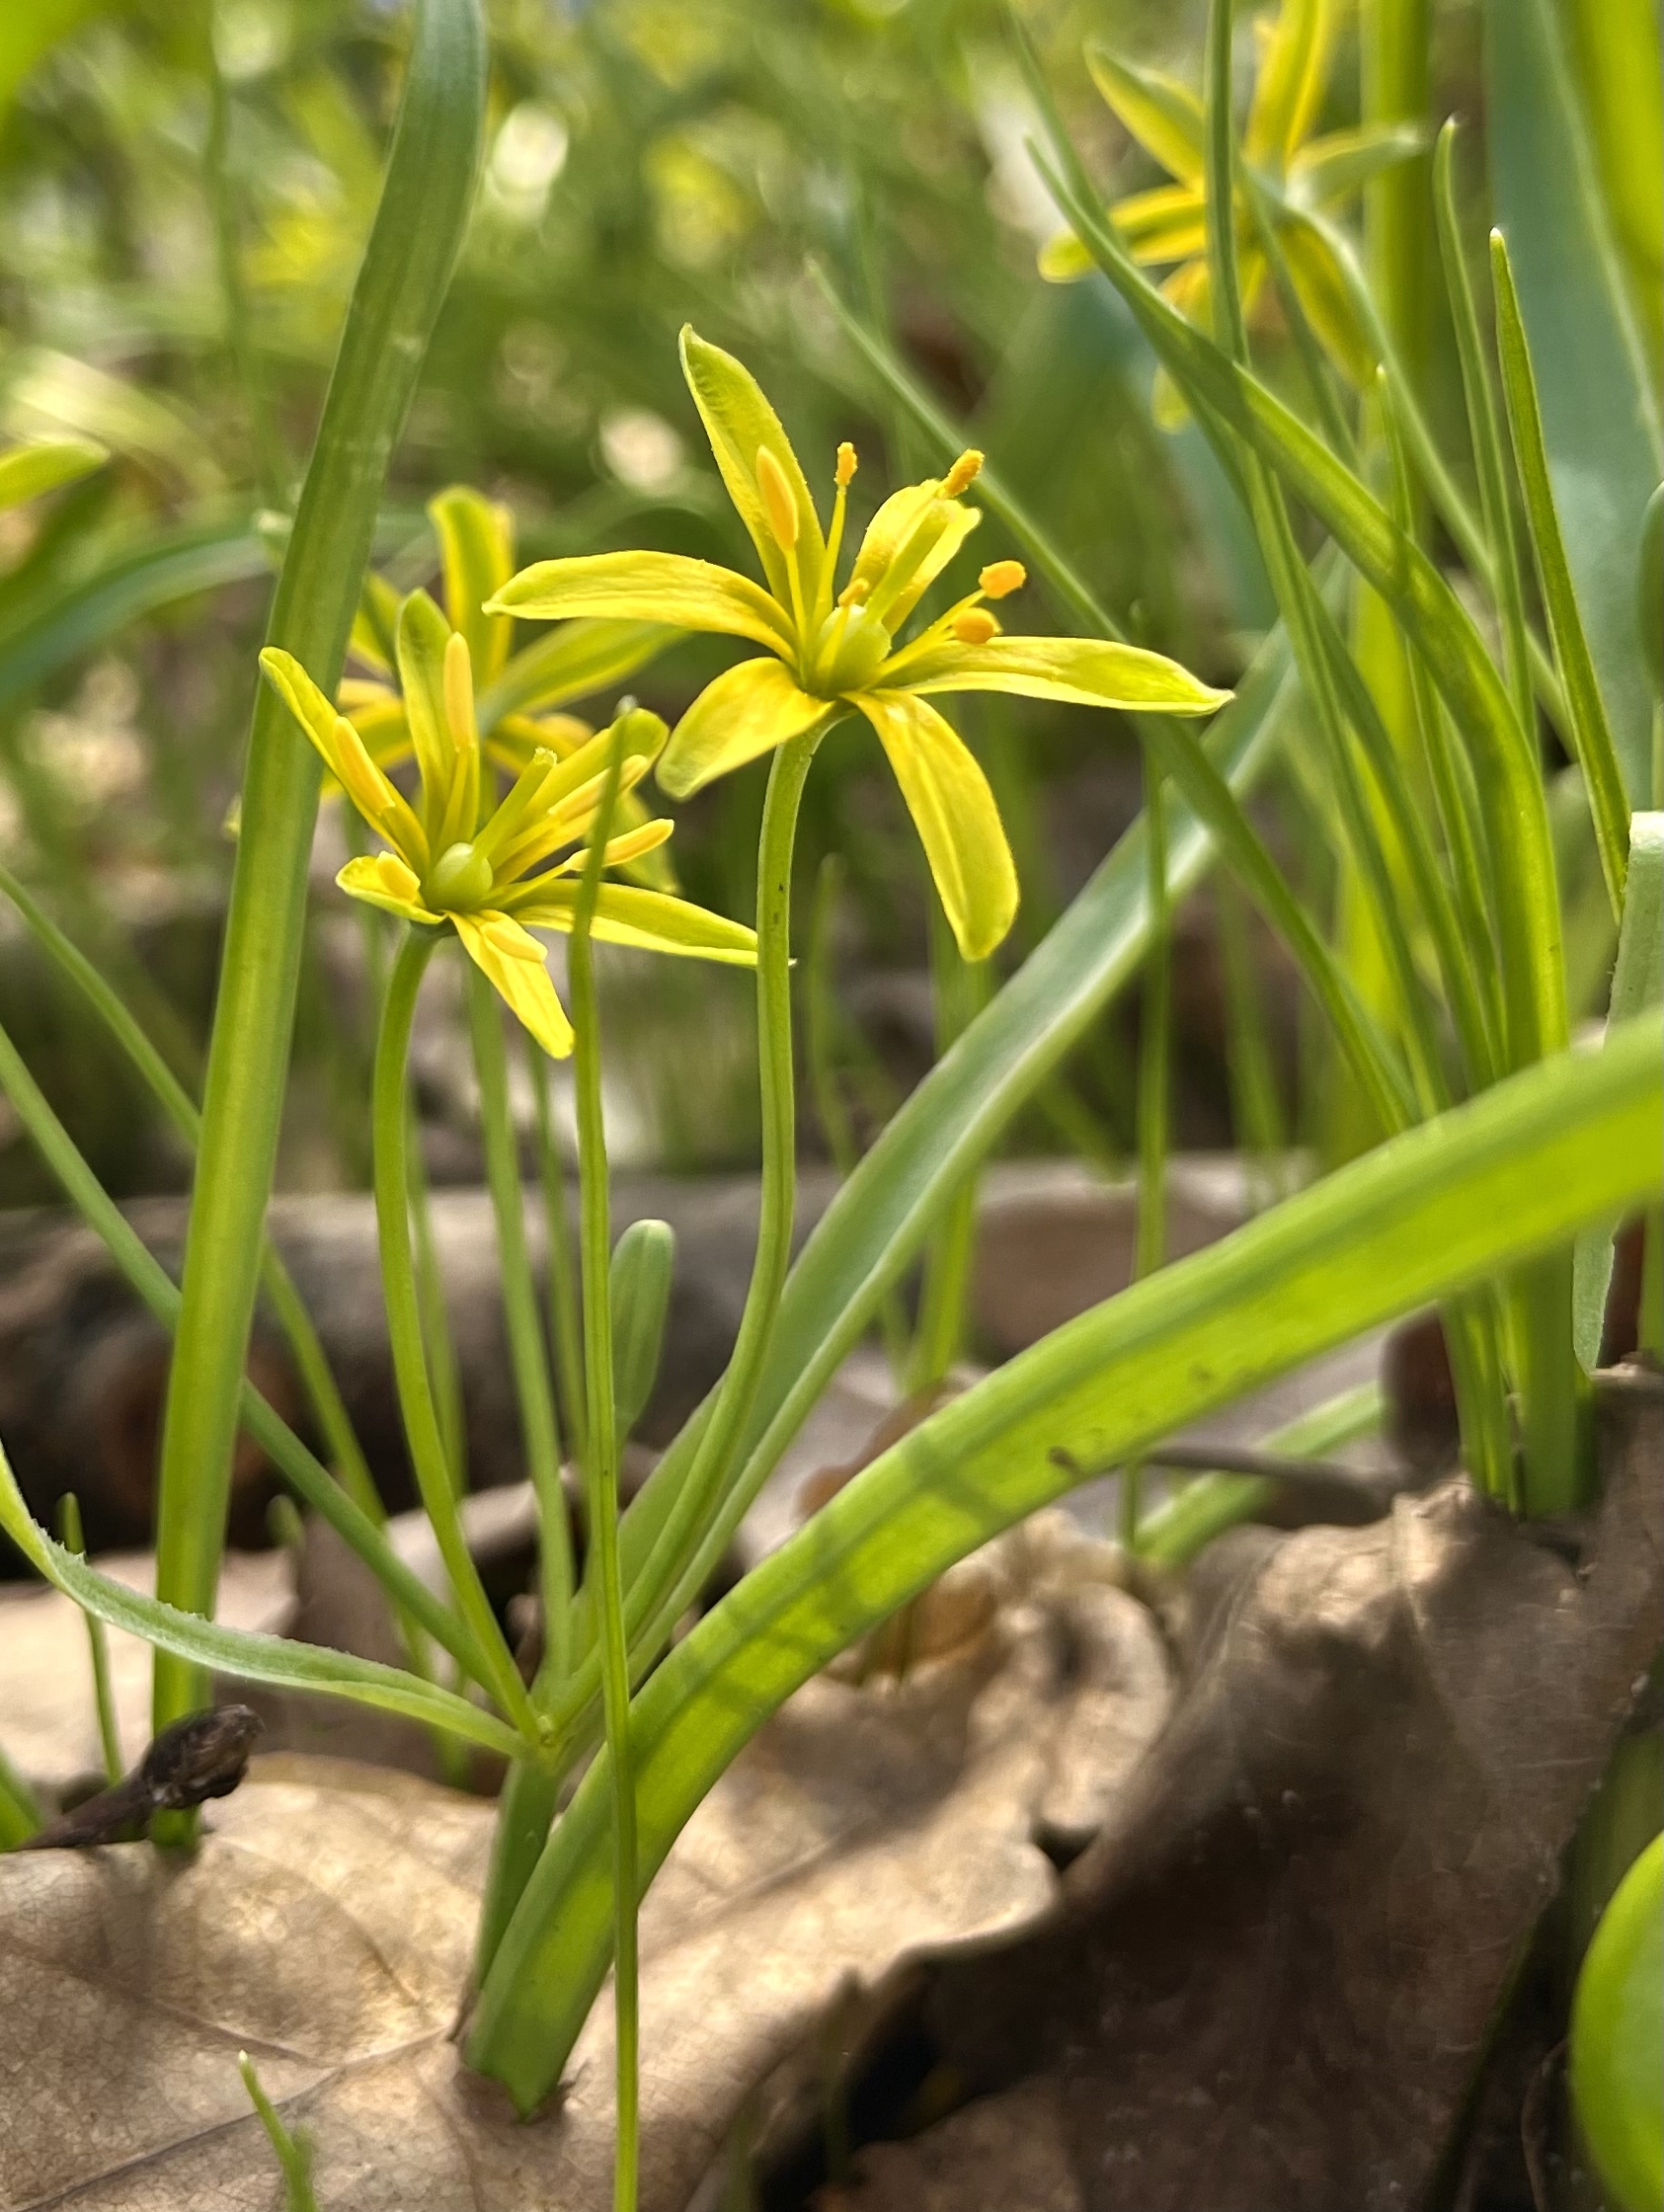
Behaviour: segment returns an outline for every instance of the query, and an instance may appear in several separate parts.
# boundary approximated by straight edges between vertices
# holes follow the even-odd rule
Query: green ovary
[[[423,891],[430,906],[442,910],[469,912],[479,909],[490,897],[495,880],[490,860],[470,843],[460,842],[449,846],[441,853],[430,872]]]

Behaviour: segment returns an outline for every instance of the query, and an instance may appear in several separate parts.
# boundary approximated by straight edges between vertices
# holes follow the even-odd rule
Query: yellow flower
[[[563,756],[535,748],[506,796],[481,819],[482,758],[469,645],[425,592],[403,601],[393,642],[402,689],[402,709],[420,774],[420,801],[410,804],[373,758],[361,736],[290,655],[270,647],[261,654],[263,670],[360,815],[390,849],[351,860],[336,879],[347,894],[417,923],[450,927],[529,1033],[554,1058],[570,1053],[574,1035],[547,970],[545,949],[529,928],[572,928],[587,836],[603,796],[615,743],[623,749],[618,788],[628,793],[642,780],[664,745],[666,725],[638,708]],[[653,889],[603,882],[592,923],[594,937],[673,954],[751,966],[756,944],[752,930]],[[604,866],[625,867],[664,843],[674,826],[662,820],[644,822],[607,840]]]
[[[1262,34],[1260,65],[1241,144],[1241,165],[1253,172],[1273,219],[1293,286],[1308,321],[1341,369],[1359,386],[1368,386],[1376,368],[1375,350],[1352,305],[1351,291],[1324,220],[1377,175],[1423,150],[1426,135],[1416,126],[1395,122],[1310,136],[1325,96],[1342,0],[1284,0],[1274,24]],[[1147,266],[1176,265],[1161,290],[1188,319],[1206,329],[1212,320],[1207,247],[1203,104],[1188,86],[1162,73],[1138,67],[1093,46],[1087,64],[1102,95],[1126,129],[1176,181],[1121,199],[1108,212],[1136,261]],[[1266,260],[1245,189],[1240,189],[1235,209],[1238,276],[1245,314],[1251,312],[1267,275]],[[1054,281],[1072,281],[1095,267],[1087,249],[1068,231],[1041,250],[1039,270]],[[1177,393],[1161,371],[1156,382],[1156,413],[1170,427],[1185,417]]]
[[[1208,714],[1225,698],[1158,654],[1093,640],[1006,637],[984,602],[1008,595],[1026,581],[1020,564],[1004,559],[983,569],[979,588],[905,642],[897,642],[921,599],[982,518],[960,499],[980,470],[981,454],[965,453],[947,475],[898,490],[876,511],[841,590],[836,579],[855,450],[838,447],[830,531],[824,533],[804,473],[772,408],[742,363],[683,329],[681,363],[729,494],[756,548],[767,588],[720,566],[665,552],[626,552],[537,563],[512,580],[487,604],[491,611],[533,618],[645,619],[747,639],[766,650],[719,674],[684,713],[657,764],[659,784],[675,798],[856,708],[876,730],[919,833],[943,907],[965,958],[984,959],[1004,937],[1018,905],[1015,872],[992,795],[977,762],[925,694],[969,690],[1000,691],[1093,706]]]
[[[475,706],[486,759],[517,775],[540,748],[566,759],[594,736],[590,724],[559,710],[566,702],[619,685],[675,638],[674,630],[655,622],[602,620],[575,624],[513,654],[513,619],[485,612],[484,601],[514,573],[515,528],[510,511],[461,485],[437,494],[427,509],[439,546],[443,610],[469,647],[478,693]],[[400,595],[384,578],[368,575],[351,635],[350,652],[364,673],[343,676],[336,704],[362,738],[374,763],[386,770],[411,756],[411,732],[394,676]],[[677,889],[667,851],[653,850],[631,866],[632,877],[662,891]],[[620,830],[638,828],[649,818],[638,796],[625,794],[617,817]],[[340,795],[333,781],[324,788],[326,799]]]

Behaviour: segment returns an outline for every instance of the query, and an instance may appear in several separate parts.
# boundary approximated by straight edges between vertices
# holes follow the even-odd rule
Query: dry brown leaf
[[[1062,2083],[1069,2144],[1086,2212],[1401,2212],[1422,2202],[1460,2112],[1512,1968],[1558,1880],[1562,1856],[1661,1641],[1660,1401],[1653,1394],[1607,1397],[1602,1410],[1606,1496],[1575,1565],[1456,1482],[1396,1505],[1390,1520],[1365,1530],[1312,1529],[1285,1539],[1245,1530],[1210,1555],[1218,1602],[1204,1609],[1203,1646],[1171,1724],[1095,1843],[1066,1876],[1066,1908],[1052,1927],[994,1955],[942,1968],[930,2009],[948,2063],[982,2088],[1050,2072]],[[1004,2212],[1001,2200],[967,2197],[963,2212]]]
[[[1055,2080],[1038,2078],[965,2107],[912,2143],[871,2145],[856,2156],[856,2178],[849,2186],[825,2188],[813,2199],[813,2212],[1084,2212],[1084,2203],[1065,2146],[1062,2101]]]
[[[280,2200],[276,2168],[245,2100],[233,2062],[246,2046],[276,2101],[317,2142],[316,2186],[324,2212],[589,2212],[610,2197],[611,2008],[603,1999],[580,2041],[562,2104],[531,2126],[515,2125],[498,2093],[460,2071],[449,2036],[463,1984],[490,1830],[490,1809],[402,1776],[319,1760],[269,1760],[220,1807],[196,1859],[170,1863],[139,1847],[0,1860],[0,2208],[72,2201],[79,2212],[272,2212]],[[747,2098],[806,2041],[852,1982],[873,1989],[913,1956],[1021,1931],[1054,1901],[1056,1876],[1033,1832],[1053,1794],[1107,1793],[1161,1725],[1169,1696],[1161,1644],[1148,1614],[1105,1582],[1107,1554],[1050,1522],[990,1549],[1007,1601],[980,1647],[896,1685],[809,1684],[748,1748],[678,1841],[643,1912],[643,2212],[681,2212]]]

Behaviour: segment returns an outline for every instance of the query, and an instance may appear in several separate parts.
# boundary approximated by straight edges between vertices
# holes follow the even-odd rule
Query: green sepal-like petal
[[[1200,192],[1186,186],[1174,184],[1135,195],[1117,202],[1107,211],[1135,260],[1142,265],[1158,266],[1188,259],[1207,250],[1206,202]]]
[[[1284,0],[1263,53],[1243,137],[1243,154],[1249,162],[1270,164],[1281,171],[1310,130],[1324,98],[1338,17],[1337,0]]]
[[[825,542],[816,509],[800,464],[776,414],[749,370],[736,357],[703,340],[686,324],[679,337],[682,369],[728,493],[756,548],[772,591],[784,607],[792,604],[788,571],[795,567],[805,610],[813,610],[820,589]],[[798,516],[797,548],[788,556],[774,537],[756,483],[756,455],[765,446],[783,471]]]
[[[1295,208],[1286,206],[1278,215],[1278,237],[1293,284],[1307,317],[1323,348],[1357,389],[1368,389],[1378,366],[1376,350],[1338,257],[1345,250],[1319,222]]]
[[[88,474],[102,466],[110,457],[105,446],[87,438],[67,438],[37,441],[16,446],[0,454],[0,511],[8,510]]]
[[[509,915],[489,909],[476,914],[449,916],[466,952],[493,985],[521,1025],[549,1057],[560,1059],[570,1056],[574,1039],[571,1025],[561,1005],[546,965],[545,949]]]
[[[1180,183],[1199,189],[1204,181],[1204,114],[1201,102],[1190,88],[1161,72],[1143,68],[1122,59],[1096,43],[1087,46],[1087,66],[1101,95],[1130,133]]]
[[[439,543],[447,616],[468,643],[476,684],[483,688],[501,673],[509,658],[513,627],[512,618],[485,613],[485,605],[515,572],[514,526],[508,508],[492,503],[470,487],[456,486],[441,492],[429,502],[428,512]]]
[[[337,875],[337,886],[351,897],[412,921],[438,925],[446,916],[428,908],[422,900],[420,884],[413,869],[396,853],[355,856]]]
[[[854,701],[876,730],[918,832],[945,912],[962,956],[971,962],[987,958],[1007,934],[1018,906],[1018,888],[1015,868],[992,794],[981,767],[945,719],[924,700],[909,692],[876,690],[859,694]]]
[[[1093,706],[1194,715],[1216,712],[1231,695],[1202,682],[1176,662],[1146,649],[1096,640],[1000,636],[980,645],[940,643],[911,658],[900,655],[880,672],[881,682],[921,694],[960,691],[993,691]]]
[[[444,704],[443,667],[451,626],[429,593],[419,591],[407,595],[400,608],[396,634],[396,652],[401,688],[422,785],[422,816],[431,836],[441,820],[449,797],[456,754]]]
[[[260,654],[261,671],[320,754],[328,771],[366,822],[419,867],[426,866],[430,850],[426,831],[406,800],[385,775],[353,723],[339,712],[295,658],[279,648],[267,647]]]
[[[632,886],[603,883],[598,890],[592,933],[596,939],[672,955],[700,958],[727,965],[754,966],[756,937],[751,928],[685,901]],[[533,926],[571,930],[581,890],[577,882],[552,884],[535,902],[517,909],[517,918]]]
[[[675,554],[653,552],[620,552],[538,562],[513,578],[493,601],[491,608],[532,619],[564,619],[574,616],[594,616],[668,624],[676,629],[739,636],[785,655],[794,651],[794,633],[780,606],[754,583],[723,567]]]
[[[715,778],[805,733],[832,710],[832,703],[804,691],[780,660],[753,659],[741,663],[717,676],[693,702],[671,736],[655,770],[660,787],[674,798],[685,798]]]
[[[482,685],[478,705],[482,733],[490,735],[507,714],[544,712],[612,688],[627,679],[677,638],[679,631],[666,622],[582,618],[562,622],[561,626],[540,636],[514,656],[495,681]]]
[[[1429,136],[1422,126],[1408,121],[1364,126],[1330,133],[1309,142],[1294,153],[1289,166],[1289,192],[1299,204],[1319,208],[1336,207],[1380,175],[1429,150]]]
[[[1055,283],[1076,282],[1092,273],[1096,265],[1091,255],[1072,231],[1065,230],[1050,239],[1039,249],[1036,266],[1039,274],[1047,281]]]

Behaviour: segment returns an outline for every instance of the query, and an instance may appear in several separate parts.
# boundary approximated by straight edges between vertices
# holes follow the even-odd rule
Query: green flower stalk
[[[362,818],[389,848],[351,859],[336,880],[348,895],[430,928],[448,927],[529,1033],[552,1058],[570,1054],[574,1036],[532,928],[571,931],[585,856],[583,842],[600,797],[614,739],[611,733],[586,741],[566,757],[537,747],[499,805],[482,808],[482,754],[468,643],[425,592],[416,592],[400,608],[395,639],[404,712],[420,776],[420,799],[413,805],[369,754],[362,738],[290,655],[271,648],[261,656],[265,672]],[[667,893],[611,882],[598,891],[593,928],[596,938],[668,953],[746,965],[754,963],[753,932]],[[665,743],[665,724],[637,709],[624,716],[622,783],[629,790],[642,780]],[[608,840],[601,865],[616,869],[658,848],[672,833],[671,822],[655,819]]]
[[[856,451],[838,446],[830,527],[824,529],[803,470],[769,402],[740,361],[683,328],[681,365],[730,497],[755,547],[766,585],[722,567],[667,552],[623,552],[541,562],[519,573],[487,601],[487,611],[538,619],[629,619],[741,638],[765,649],[715,677],[684,714],[657,760],[657,781],[674,799],[688,796],[712,779],[858,710],[873,727],[901,786],[960,951],[968,961],[986,958],[1008,932],[1019,900],[1015,869],[993,798],[981,768],[929,696],[960,691],[997,691],[1098,707],[1208,715],[1227,698],[1158,654],[1099,640],[1006,636],[988,604],[1016,592],[1027,579],[1019,562],[999,559],[982,569],[978,588],[904,639],[919,603],[982,519],[963,500],[981,468],[981,453],[963,453],[946,475],[896,491],[873,515],[842,587],[837,576]]]

